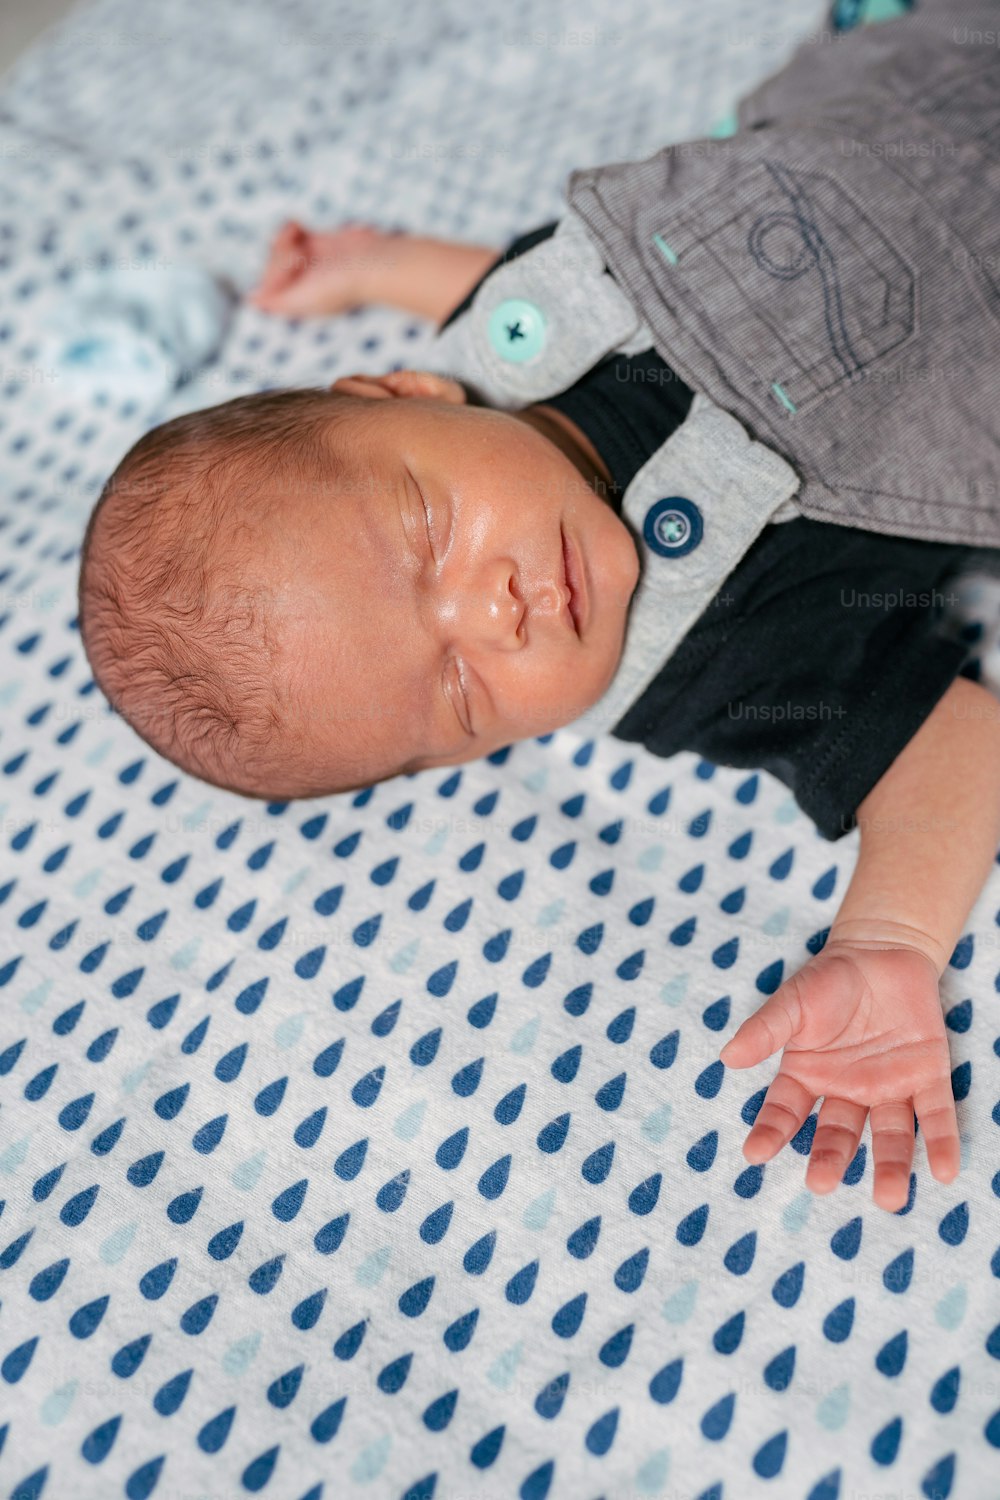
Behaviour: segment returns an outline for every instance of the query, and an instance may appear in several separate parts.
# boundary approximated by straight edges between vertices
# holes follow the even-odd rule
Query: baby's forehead
[[[399,603],[393,590],[382,587],[388,559],[392,508],[386,501],[401,490],[405,474],[399,437],[383,422],[380,432],[363,414],[359,419],[344,418],[305,438],[291,468],[279,465],[263,486],[266,496],[264,521],[253,538],[257,576],[272,602],[293,603],[298,616],[309,599],[324,609],[334,599],[340,604],[339,634],[353,621],[362,636],[366,611],[381,619]],[[311,652],[316,641],[308,629],[300,644]],[[247,517],[248,530],[254,531],[254,517]]]
[[[343,507],[345,522],[352,511],[357,522],[357,508],[383,501],[390,502],[407,482],[407,474],[422,469],[444,479],[451,472],[461,453],[453,423],[467,413],[465,407],[445,406],[430,399],[385,397],[373,398],[346,393],[333,404],[328,420],[315,430],[315,441],[303,445],[297,476],[298,491],[305,498],[312,497],[324,505],[337,498],[353,502]]]
[[[308,528],[310,512],[317,504],[328,504],[338,496],[352,492],[363,494],[374,486],[371,476],[372,449],[363,432],[361,423],[351,423],[351,432],[334,432],[334,422],[306,424],[288,432],[279,443],[270,435],[261,433],[252,448],[233,451],[223,443],[213,450],[203,472],[231,527],[244,533],[244,542],[257,542],[259,548],[273,545],[284,533]],[[229,537],[223,532],[218,540],[225,545]]]
[[[401,462],[401,441],[392,412],[379,410],[396,403],[346,396],[333,403],[328,421],[316,430],[315,441],[304,445],[301,454],[299,472],[302,492],[325,499],[338,492],[354,494],[360,498],[382,492],[388,474],[398,470]]]

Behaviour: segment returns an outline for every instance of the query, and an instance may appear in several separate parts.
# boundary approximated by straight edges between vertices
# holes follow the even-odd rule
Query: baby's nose
[[[491,571],[480,599],[471,601],[472,626],[481,630],[500,643],[523,644],[524,634],[522,627],[526,621],[561,616],[568,622],[571,591],[560,579],[552,577],[527,581],[507,562]]]
[[[518,647],[521,643],[521,627],[527,611],[527,602],[516,570],[510,560],[494,559],[477,568],[469,570],[439,592],[437,606],[442,625],[470,644]]]
[[[495,644],[517,643],[527,608],[521,585],[514,570],[509,562],[499,562],[483,571],[470,593],[467,623],[472,631],[480,633]]]
[[[469,643],[517,650],[525,643],[525,620],[562,615],[567,623],[572,624],[569,611],[570,589],[557,578],[526,581],[509,559],[495,559],[458,580],[455,585],[438,595],[438,609],[442,624]]]

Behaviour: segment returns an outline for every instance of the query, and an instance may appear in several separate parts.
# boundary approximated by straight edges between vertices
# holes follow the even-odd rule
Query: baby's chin
[[[616,515],[615,519],[624,536],[622,544],[622,554],[626,561],[624,565],[625,591],[627,602],[631,601],[637,587],[641,573],[641,556],[638,546],[631,530],[626,522]]]
[[[613,512],[602,523],[602,544],[597,549],[601,574],[601,588],[609,615],[619,620],[619,657],[624,637],[630,607],[641,577],[642,565],[640,551],[629,525]],[[607,522],[611,523],[610,530],[604,530]]]

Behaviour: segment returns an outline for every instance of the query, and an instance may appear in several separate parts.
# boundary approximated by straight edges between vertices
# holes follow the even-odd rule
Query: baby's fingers
[[[816,1096],[788,1074],[779,1072],[769,1087],[752,1129],[743,1143],[743,1155],[753,1164],[760,1164],[771,1159],[799,1130],[811,1111]]]
[[[808,1188],[815,1193],[824,1194],[834,1190],[843,1179],[845,1173],[857,1150],[868,1112],[867,1107],[845,1099],[827,1096],[819,1112],[805,1181]]]
[[[289,220],[282,227],[272,242],[269,260],[259,283],[249,295],[249,300],[254,301],[272,297],[290,284],[301,271],[304,263],[303,247],[308,237],[307,232],[297,221]]]
[[[880,1207],[891,1212],[899,1211],[907,1201],[914,1144],[913,1109],[909,1101],[896,1100],[871,1105],[870,1122],[874,1163],[873,1201]]]
[[[960,1143],[955,1103],[949,1078],[946,1074],[915,1093],[913,1103],[924,1138],[928,1161],[933,1177],[942,1182],[950,1182],[957,1176],[960,1168]]]

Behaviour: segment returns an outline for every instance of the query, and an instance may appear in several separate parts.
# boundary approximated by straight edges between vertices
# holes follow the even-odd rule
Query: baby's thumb
[[[793,976],[755,1012],[745,1020],[721,1050],[720,1058],[727,1067],[737,1069],[751,1067],[782,1049],[798,1030],[801,1012]]]
[[[278,295],[297,281],[305,266],[309,243],[309,234],[297,221],[289,220],[283,226],[273,241],[268,261],[260,280],[247,299],[270,310],[279,310]]]

